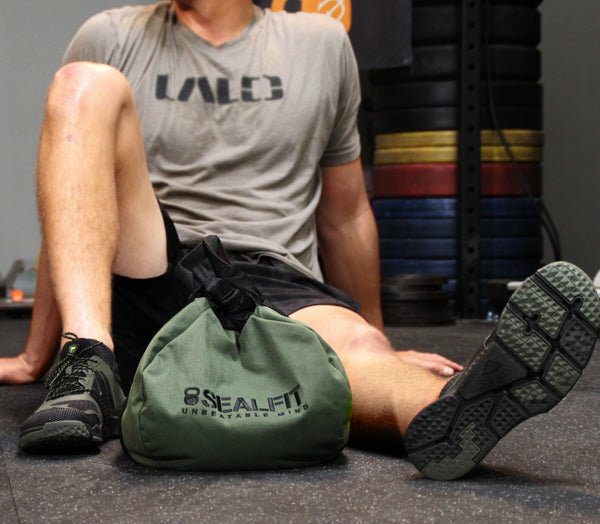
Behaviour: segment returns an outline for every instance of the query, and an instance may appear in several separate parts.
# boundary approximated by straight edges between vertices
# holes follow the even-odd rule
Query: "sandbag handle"
[[[180,266],[192,274],[195,286],[191,299],[203,296],[207,298],[224,328],[241,331],[247,320],[252,314],[258,304],[266,304],[266,301],[244,272],[234,267],[230,263],[220,240],[217,236],[211,235],[206,238],[179,262]]]

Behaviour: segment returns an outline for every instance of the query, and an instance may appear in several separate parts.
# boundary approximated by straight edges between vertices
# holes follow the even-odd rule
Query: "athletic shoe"
[[[46,381],[49,392],[44,402],[24,423],[21,429],[19,444],[21,450],[31,453],[68,453],[96,447],[107,439],[118,436],[120,419],[125,399],[120,383],[113,353],[103,343],[90,339],[80,339],[70,333],[62,335],[70,340],[62,348],[59,361],[51,371]]]
[[[593,283],[580,269],[566,262],[557,262],[544,267],[525,281],[509,300],[495,329],[486,340],[462,373],[450,381],[442,391],[439,399],[420,412],[410,424],[405,437],[405,446],[410,460],[427,477],[446,480],[460,477],[473,469],[512,428],[530,417],[548,411],[561,400],[579,379],[593,352],[600,325],[600,302]]]

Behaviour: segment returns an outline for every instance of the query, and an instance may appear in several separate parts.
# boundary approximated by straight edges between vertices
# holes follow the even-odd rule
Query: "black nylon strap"
[[[267,305],[267,302],[245,273],[231,265],[219,238],[215,236],[208,236],[179,262],[180,267],[192,274],[194,282],[194,292],[191,299],[203,296],[207,298],[224,328],[241,331],[247,320],[252,314],[258,304]]]

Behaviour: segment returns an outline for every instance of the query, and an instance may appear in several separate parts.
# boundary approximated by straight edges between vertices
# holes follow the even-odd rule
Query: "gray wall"
[[[563,257],[578,264],[593,276],[600,267],[600,234],[596,227],[600,225],[600,148],[597,137],[597,130],[600,120],[600,38],[596,29],[600,16],[600,2],[596,0],[578,0],[574,2],[547,0],[541,6],[543,25],[543,80],[545,92],[545,125],[546,143],[544,155],[545,202],[556,222],[563,243]],[[118,0],[29,0],[22,2],[0,0],[0,273],[5,275],[13,259],[34,257],[37,252],[40,238],[35,206],[35,158],[45,92],[58,65],[65,47],[78,26],[91,14],[105,8],[126,3]],[[551,259],[552,251],[546,247],[546,258]]]

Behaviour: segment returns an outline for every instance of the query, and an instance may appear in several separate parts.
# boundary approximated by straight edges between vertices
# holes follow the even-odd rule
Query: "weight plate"
[[[369,76],[374,85],[384,85],[397,84],[411,80],[438,79],[457,80],[461,72],[461,47],[454,45],[437,45],[433,46],[413,46],[412,63],[410,67],[373,70]],[[481,67],[482,80],[487,78],[487,65],[489,60],[491,77],[493,81],[524,80],[535,82],[541,78],[541,54],[537,48],[526,46],[498,44],[492,44],[482,50]]]
[[[406,218],[398,219],[378,219],[377,226],[380,238],[444,238],[448,237],[453,238],[458,235],[458,223],[456,218],[420,218],[416,219]],[[482,237],[532,237],[541,235],[541,225],[538,217],[528,217],[524,218],[481,218],[480,233]]]
[[[494,5],[512,5],[532,7],[538,7],[542,2],[542,0],[488,0],[489,4]],[[436,5],[462,5],[462,0],[412,0],[413,7],[429,6]]]
[[[460,110],[454,106],[442,107],[410,108],[373,112],[373,131],[375,135],[416,131],[455,130],[460,127]],[[509,106],[496,107],[495,113],[499,123],[504,128],[541,130],[543,125],[543,112],[541,108]],[[488,106],[482,106],[480,112],[480,125],[482,129],[490,129],[495,127]]]
[[[385,259],[381,258],[381,275],[394,275],[404,273],[432,273],[447,276],[451,278],[457,276],[457,271],[458,263],[456,259]],[[481,259],[480,264],[480,276],[483,278],[504,278],[513,280],[521,280],[526,278],[540,268],[540,259]]]
[[[485,33],[488,42],[514,43],[537,46],[541,40],[541,17],[538,10],[530,7],[500,6],[482,7],[482,41]],[[435,6],[413,7],[412,12],[412,39],[413,45],[419,45],[435,43],[460,42],[462,18],[461,20],[462,9],[458,6],[446,5]]]
[[[392,288],[402,290],[427,289],[441,289],[441,286],[447,283],[448,278],[438,275],[416,274],[404,274],[400,275],[396,275],[383,277],[381,280],[381,285],[382,289],[387,288]]]
[[[392,304],[396,302],[423,301],[447,301],[450,297],[450,293],[447,291],[439,289],[435,290],[407,290],[392,288],[388,288],[382,287],[381,294],[382,302],[386,304]]]
[[[432,238],[455,237],[457,234],[458,223],[456,218],[419,218],[417,219],[405,218],[399,219],[379,219],[377,223],[379,238],[394,238],[409,237],[416,238]]]
[[[458,105],[460,101],[460,88],[457,81],[446,81],[414,82],[400,84],[373,86],[372,91],[372,102],[374,110],[382,110],[412,107],[430,107]],[[538,82],[492,82],[491,87],[492,98],[496,106],[524,106],[543,107],[543,86]],[[490,89],[487,83],[482,82],[480,92],[481,105],[489,105],[490,95]]]
[[[538,217],[537,206],[537,199],[532,199],[528,197],[485,197],[481,199],[481,217]]]
[[[454,258],[460,256],[460,246],[457,238],[437,238],[433,239],[413,238],[382,238],[379,243],[380,249],[380,257],[385,258],[416,258],[439,259]],[[541,258],[543,254],[543,242],[541,237],[533,237],[531,238],[481,238],[480,243],[480,258]]]
[[[374,166],[401,164],[428,163],[442,163],[457,162],[459,157],[458,148],[445,146],[438,146],[434,147],[423,147],[384,149],[379,149],[374,152]],[[522,146],[511,146],[511,150],[513,157],[516,162],[541,162],[543,158],[543,151],[540,147]],[[480,151],[480,158],[481,162],[510,162],[511,160],[504,146],[481,146]]]
[[[450,304],[449,300],[444,300],[439,302],[399,302],[391,304],[382,304],[382,313],[384,324],[388,326],[436,326],[452,324],[454,320],[451,314]]]
[[[377,219],[394,218],[451,218],[456,217],[457,198],[389,198],[373,200],[372,205]],[[537,217],[536,201],[528,197],[482,197],[480,201],[481,217]]]
[[[511,237],[526,236],[533,237],[542,235],[541,222],[539,217],[525,217],[523,218],[482,218],[480,225],[480,232],[483,237]]]
[[[389,149],[403,147],[446,146],[458,146],[459,131],[455,130],[440,130],[436,131],[406,132],[402,133],[379,134],[375,136],[375,149]],[[539,147],[543,146],[544,140],[544,136],[543,131],[538,130],[520,129],[503,129],[502,133],[506,142],[510,145],[533,146]],[[498,132],[493,129],[482,129],[480,137],[481,145],[503,145]]]
[[[458,166],[454,163],[416,163],[379,166],[375,167],[372,172],[372,184],[374,197],[379,198],[398,197],[457,196]],[[481,168],[481,194],[485,196],[501,196],[528,195],[527,190],[524,186],[521,178],[511,163],[482,163]],[[542,195],[542,168],[540,164],[522,163],[518,166],[533,196],[538,196]]]

